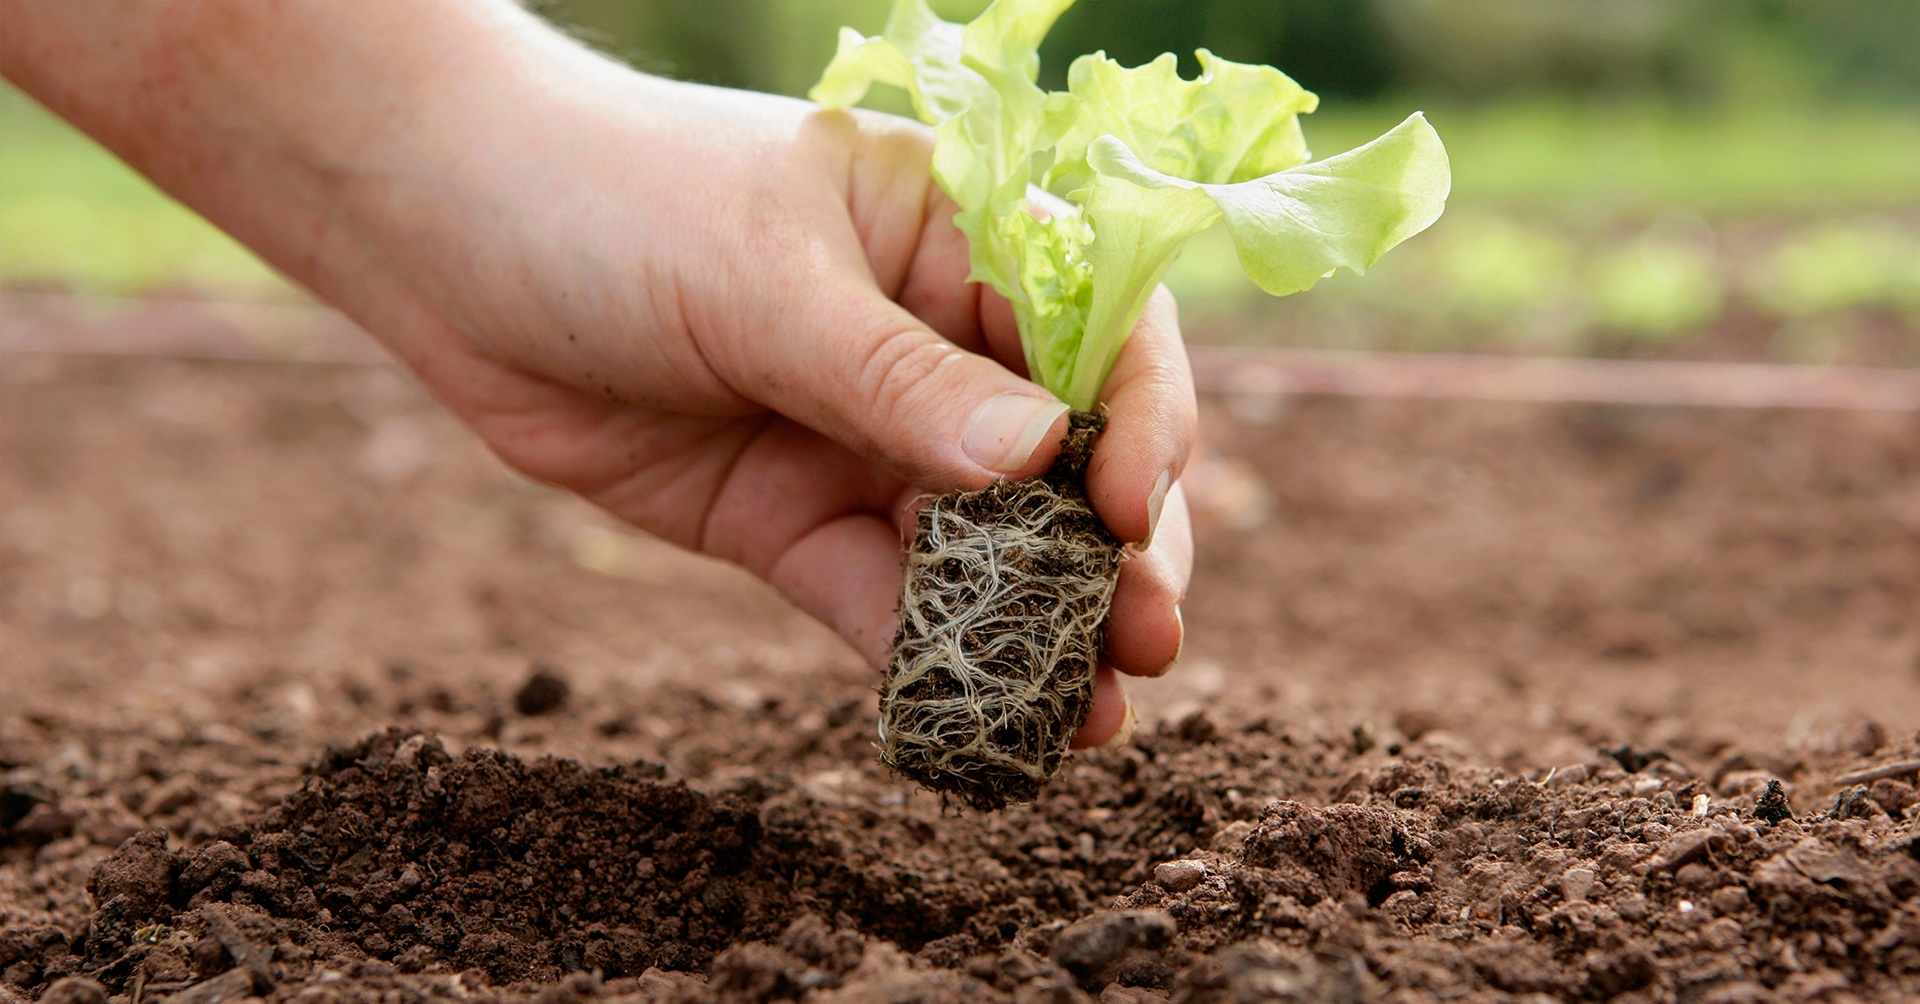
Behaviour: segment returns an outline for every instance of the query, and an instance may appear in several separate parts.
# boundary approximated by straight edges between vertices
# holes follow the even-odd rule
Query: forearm
[[[462,146],[455,135],[487,108],[486,89],[507,93],[527,86],[528,65],[547,47],[569,46],[505,0],[294,0],[271,4],[240,0],[0,0],[0,72],[298,281],[349,307],[381,269],[381,229],[403,225],[390,207],[450,196],[446,179]]]

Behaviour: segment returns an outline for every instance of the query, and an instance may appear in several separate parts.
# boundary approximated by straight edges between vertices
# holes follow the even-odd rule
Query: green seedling
[[[1451,180],[1439,137],[1419,113],[1357,150],[1313,163],[1298,120],[1318,99],[1275,68],[1229,62],[1201,49],[1199,77],[1181,79],[1172,53],[1130,69],[1096,52],[1073,61],[1064,93],[1037,86],[1040,42],[1071,0],[998,0],[967,25],[942,20],[923,0],[896,0],[881,36],[843,29],[837,53],[809,96],[829,109],[854,106],[875,82],[905,89],[919,118],[934,127],[933,176],[960,209],[954,221],[969,240],[973,280],[988,283],[1012,303],[1030,377],[1079,412],[1091,412],[1148,299],[1187,240],[1223,220],[1248,275],[1270,294],[1295,293],[1342,268],[1363,273],[1383,252],[1430,225],[1441,213]],[[1085,717],[1122,550],[1090,510],[1081,481],[1095,426],[1081,420],[1076,459],[1033,482],[944,496],[922,510],[907,564],[901,618],[882,701],[881,757],[894,770],[981,808],[1031,800],[1063,764],[1071,737]]]

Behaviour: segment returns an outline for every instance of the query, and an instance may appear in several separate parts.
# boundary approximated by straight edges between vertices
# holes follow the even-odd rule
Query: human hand
[[[224,111],[217,142],[255,135],[226,177],[218,166],[187,172],[176,162],[182,138],[169,133],[144,168],[376,334],[506,461],[533,477],[569,488],[653,535],[744,565],[884,667],[900,585],[901,529],[913,497],[1037,474],[1047,467],[1065,430],[1065,406],[1026,379],[1010,308],[985,286],[967,284],[968,249],[928,171],[931,137],[920,125],[882,115],[823,113],[805,102],[651,79],[598,58],[503,4],[476,27],[472,4],[422,15],[444,26],[370,30],[367,18],[408,18],[408,12],[313,2],[291,4],[308,39],[267,70],[257,64],[287,25],[263,21],[249,46],[205,52]],[[1093,506],[1120,540],[1153,542],[1124,565],[1108,627],[1107,659],[1079,745],[1102,744],[1132,724],[1112,671],[1157,676],[1177,657],[1182,631],[1177,610],[1191,569],[1191,536],[1177,479],[1195,435],[1193,392],[1170,298],[1159,294],[1124,351],[1103,397],[1111,420],[1088,471]],[[395,37],[418,49],[401,58],[380,49]]]

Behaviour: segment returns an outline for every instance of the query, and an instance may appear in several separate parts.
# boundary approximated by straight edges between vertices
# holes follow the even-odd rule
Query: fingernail
[[[1126,702],[1124,717],[1117,732],[1107,740],[1099,745],[1098,749],[1108,751],[1120,749],[1129,743],[1137,728],[1138,718],[1130,698],[1125,698]]]
[[[1006,393],[989,399],[976,411],[963,439],[963,448],[970,458],[989,470],[1001,473],[1012,473],[1025,466],[1054,423],[1069,410],[1065,403],[1017,393]]]
[[[1172,469],[1168,468],[1160,475],[1147,501],[1148,511],[1148,527],[1146,536],[1137,545],[1137,550],[1145,550],[1150,546],[1159,522],[1166,497],[1170,489],[1172,481]]]
[[[1184,647],[1184,624],[1183,615],[1180,607],[1176,606],[1175,610],[1176,630],[1176,651],[1157,675],[1163,676],[1178,663]]]

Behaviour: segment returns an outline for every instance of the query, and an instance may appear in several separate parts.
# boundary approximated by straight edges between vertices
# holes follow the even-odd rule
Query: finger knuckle
[[[926,416],[914,414],[924,403],[923,389],[959,360],[961,351],[920,331],[908,329],[885,334],[873,340],[859,370],[858,383],[859,398],[879,427],[898,427],[902,423],[922,421]]]

